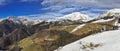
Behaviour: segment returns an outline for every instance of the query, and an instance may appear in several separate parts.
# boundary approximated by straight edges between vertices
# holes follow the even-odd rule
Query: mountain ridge
[[[72,42],[85,37],[93,34],[98,33],[105,31],[115,30],[119,28],[118,23],[120,23],[119,16],[115,17],[117,16],[105,16],[101,18],[97,17],[99,18],[90,20],[89,19],[85,14],[85,18],[84,19],[84,14],[82,14],[78,12],[76,13],[74,13],[70,14],[71,17],[70,18],[68,13],[67,19],[66,17],[64,17],[65,19],[58,20],[54,21],[50,21],[50,22],[38,20],[38,22],[36,23],[33,22],[37,20],[34,20],[29,20],[29,18],[21,17],[8,17],[8,18],[1,21],[0,24],[0,37],[1,41],[0,44],[0,48],[1,50],[5,49],[15,51],[14,48],[19,50],[20,49],[22,50],[23,49],[26,51],[26,50],[30,51],[30,50],[26,48],[33,48],[35,49],[33,50],[37,50],[38,46],[41,51],[50,51],[48,50],[52,51],[58,48],[59,47],[63,46],[67,44],[72,43]],[[28,40],[30,40],[30,42],[28,41],[27,45],[25,42]],[[76,18],[75,19],[71,19],[72,16],[72,18]],[[20,44],[24,44],[20,46],[19,46]],[[24,47],[24,45],[26,46],[28,47]],[[5,43],[10,42],[7,44]],[[29,21],[30,21],[30,23],[28,23]],[[105,14],[107,13],[102,13]],[[88,21],[83,21],[86,20]],[[31,24],[31,21],[33,21],[32,22]],[[108,13],[107,15],[109,15]],[[17,48],[18,46],[19,48]],[[36,48],[34,48],[35,46]],[[37,36],[38,35],[40,36]],[[19,43],[20,42],[22,43]],[[32,46],[29,46],[30,45]],[[9,48],[10,47],[12,48]],[[49,48],[50,47],[52,48]]]

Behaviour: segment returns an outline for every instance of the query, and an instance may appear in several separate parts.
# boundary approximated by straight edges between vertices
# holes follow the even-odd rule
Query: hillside
[[[79,40],[65,46],[60,49],[59,51],[119,51],[120,50],[120,46],[118,45],[120,45],[119,41],[120,35],[119,36],[120,30],[115,30],[113,31],[108,31],[100,33],[96,33],[98,34],[88,36]]]
[[[109,14],[106,15],[108,16],[99,17],[90,20],[88,16],[87,15],[76,12],[77,13],[72,13],[64,16],[67,16],[65,17],[63,16],[64,19],[57,20],[53,21],[40,21],[40,20],[36,22],[35,20],[30,20],[27,18],[22,17],[18,18],[12,17],[8,17],[8,18],[1,21],[0,24],[0,41],[1,39],[0,46],[0,50],[18,51],[53,51],[57,49],[58,50],[62,47],[66,47],[68,43],[69,44],[72,43],[78,40],[86,37],[89,36],[97,34],[108,31],[112,31],[117,30],[119,29],[119,25],[120,21],[119,23],[120,20],[118,16],[109,16]],[[95,45],[91,43],[90,42],[90,46],[93,46],[98,47],[99,45],[100,44],[95,44]],[[118,11],[117,13],[119,13]],[[106,14],[105,12],[104,14]],[[84,44],[83,46],[85,46]],[[73,19],[74,18],[76,19]]]
[[[20,41],[18,45],[22,48],[23,51],[39,51],[37,50],[46,51],[52,51],[57,49],[58,50],[62,48],[62,47],[64,48],[60,51],[64,50],[62,51],[67,51],[65,50],[69,51],[69,48],[67,44],[69,44],[80,39],[90,35],[90,36],[98,34],[102,32],[115,30],[119,28],[118,27],[117,25],[119,22],[118,18],[113,16],[112,17],[108,16],[106,17],[108,18],[105,17],[97,19],[96,18],[92,20],[90,20],[87,22],[82,23],[80,24],[64,25],[51,26],[49,29],[43,30],[39,32],[38,32],[31,36]],[[90,46],[94,46],[92,48],[95,46],[96,47],[100,46],[100,44],[96,44],[90,43]],[[75,51],[79,51],[71,48],[70,50],[73,51],[71,50]],[[72,45],[73,47],[77,47],[78,46]],[[87,44],[83,45],[84,46]],[[80,50],[82,49],[78,49]],[[29,44],[26,44],[27,43]],[[33,50],[30,50],[31,49]]]
[[[62,26],[55,26],[50,28],[46,30],[43,30],[35,34],[30,37],[26,38],[19,42],[19,46],[21,47],[23,51],[35,51],[33,50],[37,51],[39,50],[44,51],[51,51],[55,50],[55,49],[63,46],[73,42],[77,40],[92,34],[99,33],[105,31],[113,30],[117,28],[114,28],[114,27],[116,20],[117,19],[112,19],[110,20],[105,22],[101,22],[91,23],[93,22],[89,23],[84,23],[85,25],[80,28],[77,27],[79,27],[81,26],[79,25]],[[76,29],[76,30],[77,31],[71,32],[75,29]],[[79,29],[77,29],[75,28],[78,28]],[[30,50],[31,48],[32,50]]]

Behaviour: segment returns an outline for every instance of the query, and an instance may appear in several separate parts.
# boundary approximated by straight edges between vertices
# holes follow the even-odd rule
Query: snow
[[[72,20],[73,21],[80,20],[85,22],[89,20],[90,19],[88,15],[82,14],[79,12],[76,12],[69,14],[62,17],[57,17],[45,18],[46,20],[43,19],[42,21],[43,16],[42,18],[38,16],[16,16],[18,17],[11,16],[6,19],[8,19],[14,22],[15,23],[21,24],[22,23],[26,25],[30,24],[35,25],[33,24],[37,24],[43,21],[49,22],[54,21],[59,21],[65,19]]]
[[[55,18],[49,19],[46,21],[49,22],[61,21],[61,18],[59,17]]]
[[[99,23],[111,21],[115,19],[116,18],[111,18],[113,19],[108,19],[106,20],[102,19],[92,22],[93,23]]]
[[[13,21],[13,22],[18,24],[22,24],[22,23],[19,19],[12,16],[6,18],[9,19],[7,20]]]
[[[120,17],[120,8],[115,8],[107,11],[103,14],[98,17],[102,17],[111,16]]]
[[[2,20],[4,19],[0,19],[0,23]]]
[[[117,19],[114,24],[114,25],[119,26],[118,23],[119,25],[118,20],[119,19]]]
[[[119,26],[120,26],[120,23],[116,24]]]
[[[83,24],[76,27],[76,28],[71,31],[71,33],[75,32],[76,31],[86,25],[87,24]]]
[[[90,19],[91,18],[87,15],[83,14],[79,12],[73,12],[73,13],[66,15],[60,18],[64,19],[73,20],[71,21],[79,20],[86,21]]]
[[[37,24],[44,21],[45,20],[33,20],[34,24],[33,25]]]
[[[120,30],[115,30],[111,31],[108,31],[100,33],[94,35],[90,35],[90,36],[84,38],[74,42],[63,47],[62,47],[60,51],[89,51],[87,50],[92,51],[120,51]],[[96,47],[95,46],[92,50],[90,47],[88,47],[84,49],[83,46],[84,45],[88,45],[90,43],[96,44],[100,44],[100,46]]]
[[[25,25],[32,25],[37,24],[43,21],[41,20],[36,20],[30,19],[27,17],[23,16],[20,16],[16,17],[8,17],[8,19],[16,23],[20,24],[21,23]]]

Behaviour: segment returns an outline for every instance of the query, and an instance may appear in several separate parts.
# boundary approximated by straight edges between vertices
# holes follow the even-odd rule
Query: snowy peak
[[[30,19],[27,17],[23,16],[19,16],[18,18],[23,24],[28,25],[32,25],[37,24],[43,21],[41,20],[36,20]]]
[[[82,21],[89,20],[89,16],[81,13],[79,12],[76,12],[69,14],[62,17],[64,19],[73,20],[71,21],[81,20]]]
[[[0,19],[0,23],[2,20],[4,19]]]
[[[33,22],[26,17],[18,17],[18,18],[22,23],[26,25],[33,24],[35,22]]]
[[[120,9],[115,9],[117,8],[113,9],[107,11],[103,14],[98,17],[109,17],[113,16],[116,17],[120,17]]]
[[[11,21],[17,24],[30,25],[38,24],[39,23],[43,21],[41,20],[37,20],[29,19],[28,17],[20,16],[16,17],[12,16],[9,16],[8,18],[7,16],[7,20]]]
[[[13,16],[9,16],[8,18],[7,16],[7,20],[11,21],[18,24],[22,24],[22,22],[17,18]]]

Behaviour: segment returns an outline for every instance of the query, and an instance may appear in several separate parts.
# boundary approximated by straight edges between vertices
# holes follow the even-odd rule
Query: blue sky
[[[5,3],[1,3],[0,8],[0,17],[14,16],[28,15],[36,14],[40,14],[46,12],[42,10],[39,10],[43,7],[40,3],[42,2],[42,0],[36,1],[38,0],[34,1],[28,1],[16,0],[12,0],[10,1],[5,1]]]
[[[63,16],[67,14],[69,14],[73,12],[80,12],[86,14],[87,14],[92,17],[98,16],[98,15],[103,13],[104,11],[114,8],[119,8],[120,6],[119,7],[120,3],[120,0],[0,0],[0,18],[4,18],[8,16],[21,16],[36,17],[41,17],[48,18],[59,17]]]

